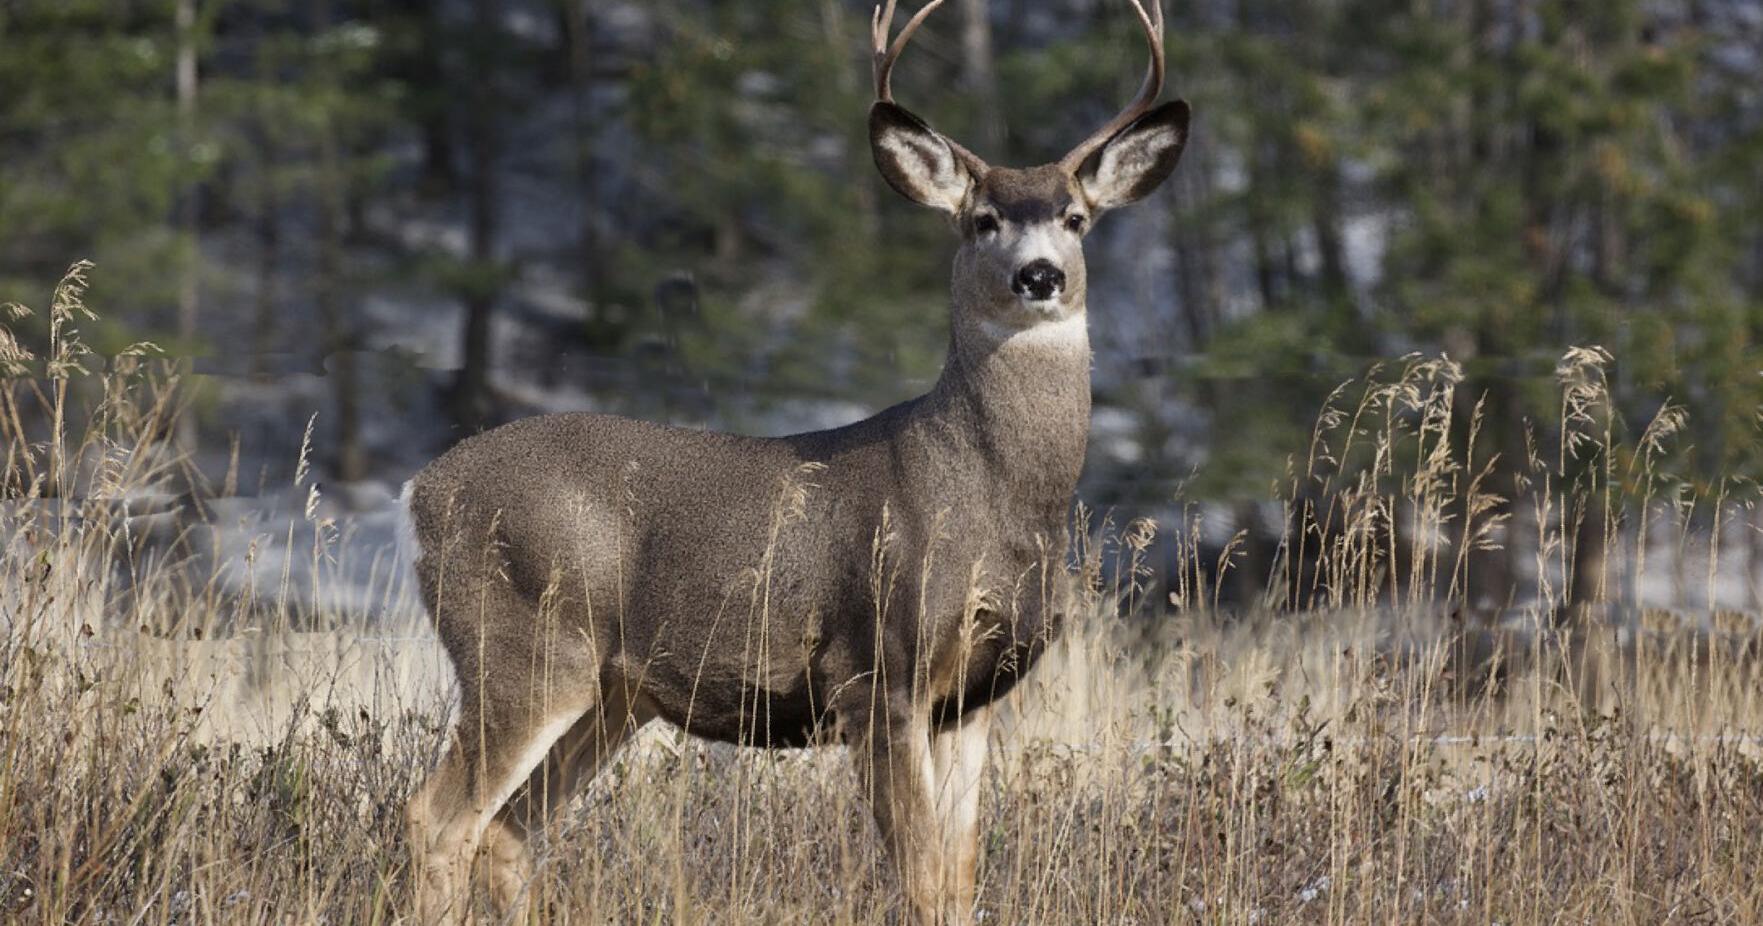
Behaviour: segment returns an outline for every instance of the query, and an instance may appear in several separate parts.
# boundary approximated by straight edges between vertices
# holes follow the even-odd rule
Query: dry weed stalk
[[[1460,371],[1442,361],[1406,360],[1392,381],[1350,384],[1331,393],[1281,502],[1287,526],[1261,608],[1225,615],[1212,606],[1243,540],[1208,546],[1205,505],[1186,501],[1178,524],[1081,522],[1080,617],[1012,702],[1000,736],[1011,744],[985,785],[989,819],[980,906],[1003,922],[1541,921],[1759,920],[1763,899],[1751,862],[1763,847],[1761,632],[1749,615],[1724,609],[1704,627],[1655,611],[1565,642],[1541,617],[1565,582],[1576,523],[1645,536],[1667,514],[1682,536],[1702,510],[1713,532],[1754,506],[1755,485],[1734,478],[1697,493],[1668,468],[1688,411],[1667,402],[1629,448],[1619,447],[1602,371],[1610,358],[1592,350],[1564,361],[1561,444],[1532,443],[1508,502],[1495,456],[1477,447],[1485,417],[1479,396],[1461,421]],[[79,277],[56,303],[60,363],[42,364],[0,327],[0,429],[7,500],[0,512],[0,595],[7,617],[0,653],[0,918],[19,923],[390,922],[405,875],[396,811],[439,745],[447,706],[414,687],[406,650],[364,646],[359,627],[299,633],[290,580],[242,603],[140,551],[137,501],[182,467],[164,439],[182,401],[152,359],[131,356],[102,371],[78,350]],[[883,923],[892,902],[867,821],[837,754],[757,754],[658,736],[607,771],[545,848],[533,891],[541,920]],[[1526,619],[1476,627],[1459,620],[1478,554],[1497,548],[1518,505],[1536,536],[1538,593]],[[256,653],[255,687],[220,688],[202,667],[221,648]],[[317,530],[310,557],[334,557],[336,529],[316,502],[297,514]],[[894,579],[893,538],[884,524],[868,568],[879,593]],[[228,722],[256,700],[278,704],[258,727]],[[1626,542],[1620,572],[1646,571],[1647,543]],[[1002,593],[1001,578],[974,571],[972,602]],[[749,604],[763,637],[767,582],[760,568]],[[1713,610],[1721,541],[1710,536],[1706,600]],[[779,519],[811,485],[805,473],[780,494]],[[294,673],[298,645],[331,649]],[[237,638],[197,635],[258,620]],[[312,500],[304,464],[296,488]]]

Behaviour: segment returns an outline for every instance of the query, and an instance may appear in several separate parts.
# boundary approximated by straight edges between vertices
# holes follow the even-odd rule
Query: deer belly
[[[777,748],[803,747],[813,742],[817,729],[829,720],[825,704],[816,698],[805,677],[780,687],[762,687],[749,684],[731,685],[700,685],[670,692],[656,698],[662,718],[698,737],[741,745]]]

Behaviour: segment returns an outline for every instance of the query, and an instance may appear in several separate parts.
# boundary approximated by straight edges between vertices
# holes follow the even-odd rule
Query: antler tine
[[[946,0],[931,0],[910,18],[897,37],[889,45],[888,38],[896,6],[896,0],[888,0],[884,7],[878,4],[874,9],[871,24],[876,100],[886,102],[893,102],[890,83],[893,65],[912,37],[929,14],[941,5]]]
[[[1131,0],[1133,8],[1145,32],[1150,49],[1150,58],[1145,78],[1137,95],[1123,110],[1077,146],[1060,161],[1061,167],[1074,172],[1096,149],[1151,109],[1162,90],[1166,72],[1164,40],[1164,19],[1160,0],[1148,0],[1150,7],[1148,12],[1142,0]]]

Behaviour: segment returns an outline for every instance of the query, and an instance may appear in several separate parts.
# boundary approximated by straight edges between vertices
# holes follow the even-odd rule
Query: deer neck
[[[1090,380],[1091,353],[1082,310],[1065,320],[1020,330],[1003,330],[966,312],[954,312],[949,357],[933,395],[939,413],[955,419],[966,450],[978,460],[988,480],[1014,501],[1053,510],[1063,519],[1083,465],[1091,407]]]

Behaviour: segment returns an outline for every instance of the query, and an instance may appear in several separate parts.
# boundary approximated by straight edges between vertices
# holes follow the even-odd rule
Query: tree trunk
[[[1312,225],[1319,251],[1325,295],[1331,302],[1344,303],[1351,295],[1342,232],[1343,222],[1338,164],[1332,159],[1315,171],[1315,193]]]
[[[482,428],[490,418],[489,368],[492,359],[491,316],[499,286],[492,276],[495,272],[495,171],[498,152],[498,123],[492,110],[496,104],[492,90],[496,61],[491,49],[497,36],[496,4],[490,0],[474,0],[475,69],[466,114],[466,127],[471,159],[469,194],[469,221],[470,281],[465,294],[465,317],[462,335],[463,359],[455,390],[455,418],[468,431]]]
[[[1588,496],[1575,515],[1579,522],[1572,525],[1571,573],[1567,586],[1564,613],[1570,617],[1582,617],[1608,600],[1609,594],[1606,570],[1607,559],[1606,554],[1610,531],[1607,523],[1607,511],[1601,492],[1594,486],[1588,490]]]
[[[197,112],[198,68],[195,30],[196,26],[196,0],[177,0],[175,11],[177,42],[175,67],[178,128],[185,158],[193,153]],[[179,224],[184,252],[180,270],[178,306],[178,335],[187,343],[194,337],[197,325],[199,290],[197,278],[196,225],[198,217],[196,184],[192,179],[179,194]]]
[[[996,159],[1002,157],[1005,138],[1004,120],[999,105],[988,0],[962,0],[963,21],[961,38],[962,46],[963,81],[977,109],[977,120],[975,136],[979,143],[982,158]]]
[[[1182,169],[1176,172],[1170,197],[1172,244],[1176,259],[1177,287],[1191,352],[1198,353],[1205,351],[1217,324],[1216,310],[1222,301],[1212,227],[1200,223],[1204,207],[1212,202],[1210,162],[1205,147],[1190,152]]]
[[[1744,517],[1744,528],[1740,533],[1745,539],[1745,559],[1746,567],[1744,577],[1746,607],[1754,611],[1763,603],[1763,595],[1759,594],[1759,575],[1763,573],[1763,529],[1763,523],[1759,523],[1763,516],[1753,512],[1745,512]]]
[[[273,141],[266,136],[261,142],[259,169],[260,174],[255,232],[257,252],[252,370],[253,377],[263,380],[269,376],[268,356],[275,347],[276,337],[277,295],[275,276],[279,265],[280,247],[279,223],[277,214],[278,202],[274,189],[276,162]]]
[[[1260,520],[1257,504],[1252,501],[1240,501],[1234,505],[1233,515],[1236,529],[1242,533],[1241,547],[1233,565],[1231,597],[1239,615],[1253,615],[1265,611],[1273,553],[1264,531],[1259,530]]]
[[[319,248],[316,291],[327,377],[332,386],[335,421],[335,452],[332,464],[336,478],[345,482],[359,481],[365,474],[365,462],[359,438],[359,387],[355,357],[355,341],[344,305],[343,265],[344,229],[346,215],[342,152],[333,114],[326,113],[320,133],[319,196]],[[316,0],[313,7],[315,28],[321,32],[331,27],[329,0]]]
[[[365,465],[359,439],[358,379],[354,351],[354,338],[343,308],[343,207],[338,174],[341,168],[335,139],[327,127],[322,143],[321,190],[319,200],[320,248],[318,264],[317,299],[324,346],[326,374],[332,385],[336,446],[333,465],[337,479],[347,482],[357,481],[365,475]]]
[[[1278,172],[1269,170],[1267,154],[1263,145],[1251,145],[1247,155],[1249,163],[1248,189],[1245,193],[1246,218],[1253,251],[1255,277],[1264,312],[1273,312],[1281,309],[1278,262],[1274,240],[1278,233],[1272,226],[1272,208],[1269,202],[1269,187],[1273,176]]]
[[[1253,246],[1257,286],[1261,299],[1263,312],[1274,312],[1280,308],[1272,248],[1259,219],[1254,219],[1251,233]]]
[[[875,193],[876,183],[856,183],[852,188],[858,215],[857,227],[863,244],[862,253],[869,254],[875,251],[880,238],[879,204]],[[821,0],[820,4],[823,32],[827,47],[837,50],[841,57],[851,45],[845,12],[841,0]],[[861,66],[847,66],[834,68],[835,79],[842,98],[848,99],[867,97],[870,78],[869,58],[863,57]],[[861,121],[852,120],[852,134],[848,135],[847,157],[866,167],[869,159],[867,128]]]
[[[1192,354],[1203,352],[1211,336],[1210,313],[1206,305],[1201,282],[1201,246],[1190,229],[1178,228],[1174,236],[1174,251],[1177,276],[1177,290],[1182,316],[1186,324],[1187,347]]]
[[[454,190],[458,181],[458,170],[452,145],[451,102],[435,100],[446,85],[443,64],[443,51],[450,41],[442,19],[442,5],[423,0],[393,0],[389,5],[395,17],[411,25],[419,38],[415,52],[398,57],[394,65],[397,78],[416,91],[414,113],[421,139],[423,175],[421,185],[425,191],[436,194]]]
[[[580,219],[579,264],[581,297],[587,305],[590,339],[599,344],[610,342],[614,333],[606,330],[603,300],[603,257],[598,225],[600,208],[599,191],[595,167],[596,137],[593,65],[592,52],[595,35],[591,0],[565,0],[566,31],[569,53],[575,168]]]
[[[199,213],[197,185],[192,175],[178,195],[179,273],[177,308],[177,335],[183,350],[192,352],[198,325],[200,264],[198,230]],[[177,41],[175,57],[175,78],[177,123],[185,170],[193,172],[192,156],[194,152],[199,82],[196,34],[196,0],[177,0],[174,12]],[[194,412],[188,410],[177,418],[174,442],[183,454],[193,454],[197,448],[198,437]],[[186,376],[194,370],[186,358],[182,371]]]
[[[252,336],[251,375],[257,380],[266,381],[271,373],[267,358],[276,345],[277,292],[275,279],[280,259],[279,200],[276,188],[279,166],[276,131],[272,126],[276,118],[260,98],[253,114],[257,157],[257,180],[254,229],[257,251],[254,322]],[[260,23],[255,39],[259,45],[252,78],[265,86],[273,85],[275,75],[270,56],[264,49],[268,43]]]

